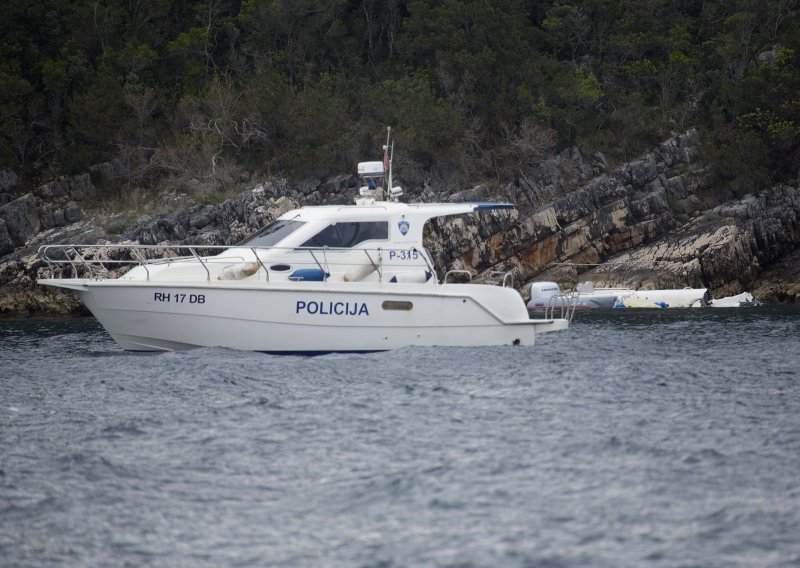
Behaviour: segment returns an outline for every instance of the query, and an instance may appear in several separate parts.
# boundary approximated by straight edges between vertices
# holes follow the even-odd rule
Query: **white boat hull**
[[[682,289],[644,290],[633,291],[630,295],[621,297],[624,307],[631,308],[681,308],[702,307],[706,306],[708,296],[707,289],[703,288],[699,289],[686,288]]]
[[[413,345],[432,346],[533,345],[537,333],[567,329],[568,320],[530,320],[524,303],[515,289],[465,284],[434,285],[426,284],[401,284],[377,283],[277,283],[209,282],[161,283],[115,280],[49,279],[39,283],[74,290],[112,337],[126,350],[139,351],[175,350],[206,346],[219,346],[244,350],[287,353],[378,351]]]
[[[590,295],[585,295],[581,294],[575,299],[563,296],[559,296],[546,303],[541,301],[537,302],[530,302],[526,305],[531,313],[546,310],[552,307],[560,308],[574,305],[575,309],[613,308],[618,297],[614,295],[604,295],[600,294]]]
[[[708,305],[715,308],[748,307],[752,307],[761,305],[759,301],[754,298],[748,291],[740,294],[718,299],[711,300]]]

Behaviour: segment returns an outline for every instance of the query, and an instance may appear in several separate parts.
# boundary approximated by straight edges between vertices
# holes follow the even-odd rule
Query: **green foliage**
[[[67,104],[70,128],[74,138],[95,144],[99,149],[109,149],[117,140],[119,132],[128,119],[128,114],[123,101],[122,79],[114,67],[102,63],[89,80],[83,83],[82,88],[74,91]]]
[[[593,73],[589,72],[582,68],[578,68],[575,72],[572,93],[560,93],[566,99],[572,98],[573,102],[580,106],[590,106],[600,100],[602,96],[602,90],[599,82]]]
[[[524,2],[517,0],[481,0],[451,1],[411,0],[408,4],[409,17],[405,20],[400,41],[409,65],[417,67],[421,64],[433,71],[437,76],[441,93],[465,114],[481,114],[486,122],[495,123],[503,119],[515,98],[516,88],[532,79],[535,69],[531,63],[536,56],[525,29]]]
[[[720,183],[737,187],[794,177],[800,168],[800,3],[793,0],[541,0],[175,0],[72,2],[65,0],[7,1],[0,4],[0,167],[14,169],[26,184],[46,175],[79,171],[98,159],[120,158],[138,184],[165,174],[227,180],[238,167],[304,176],[351,170],[353,162],[379,148],[381,128],[391,123],[408,169],[456,179],[513,176],[551,152],[573,144],[626,160],[672,132],[698,126],[704,133],[704,156],[714,162]]]
[[[375,122],[399,125],[396,129],[397,140],[401,147],[408,149],[408,155],[422,164],[426,168],[433,166],[437,159],[441,159],[445,153],[454,159],[458,144],[458,134],[463,127],[460,114],[444,100],[438,97],[430,77],[423,73],[395,80],[385,80],[377,87],[374,98],[371,102],[371,115],[375,117]]]
[[[6,69],[0,68],[0,167],[9,168],[19,168],[25,166],[28,153],[31,133],[28,127],[28,115],[38,107],[35,95],[31,100],[34,88],[27,80],[20,76],[18,69],[14,69],[14,65],[5,65]]]
[[[85,173],[89,167],[102,160],[102,156],[98,154],[97,147],[90,144],[74,142],[70,142],[59,151],[57,164],[59,168],[59,173],[71,175]]]
[[[763,140],[751,131],[730,127],[705,133],[701,147],[701,151],[714,165],[713,171],[721,185],[729,191],[731,196],[739,197],[759,190],[769,179],[769,151]]]

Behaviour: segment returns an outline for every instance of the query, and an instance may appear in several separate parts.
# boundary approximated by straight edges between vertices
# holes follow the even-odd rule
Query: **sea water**
[[[800,566],[800,309],[763,307],[754,309],[632,310],[580,312],[569,331],[541,335],[533,347],[465,348],[408,348],[368,355],[274,356],[215,348],[160,354],[123,353],[93,319],[0,321],[0,566],[210,566],[352,566],[747,567]]]

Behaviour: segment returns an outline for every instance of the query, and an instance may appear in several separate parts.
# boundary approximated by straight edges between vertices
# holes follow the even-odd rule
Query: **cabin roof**
[[[514,209],[514,205],[509,203],[483,202],[443,203],[415,203],[409,204],[383,201],[379,201],[369,205],[346,205],[308,206],[288,212],[281,216],[282,219],[296,219],[308,221],[330,219],[330,220],[341,219],[366,218],[374,219],[382,217],[389,219],[401,216],[421,220],[427,220],[431,218],[495,210]]]

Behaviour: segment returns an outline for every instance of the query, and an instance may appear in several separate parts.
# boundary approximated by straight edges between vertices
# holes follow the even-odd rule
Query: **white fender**
[[[218,277],[219,280],[240,280],[251,276],[257,272],[259,268],[259,263],[255,262],[251,262],[247,263],[241,263],[224,267],[219,276]]]
[[[411,271],[398,272],[393,275],[387,280],[392,283],[423,283],[428,281],[432,276],[431,272],[424,270],[415,270]]]
[[[361,281],[376,270],[376,266],[371,263],[353,267],[344,274],[343,279],[346,282],[354,282]]]

